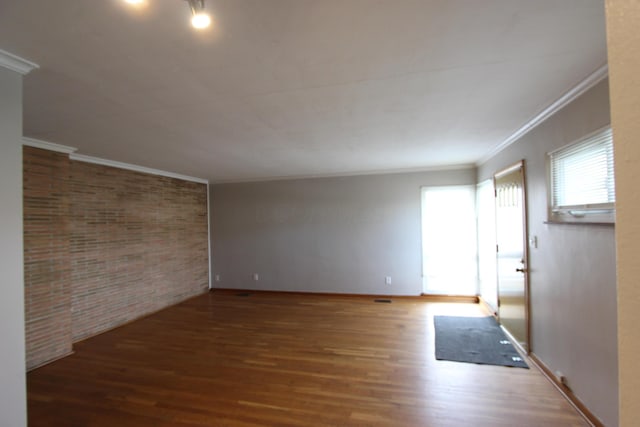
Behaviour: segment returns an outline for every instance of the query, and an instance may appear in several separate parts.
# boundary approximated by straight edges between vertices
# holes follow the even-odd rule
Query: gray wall
[[[0,67],[0,201],[0,257],[0,288],[2,293],[0,302],[0,425],[18,427],[26,425],[25,352],[24,313],[23,249],[22,186],[22,76],[6,69]]]
[[[475,182],[475,169],[464,170],[280,181],[211,185],[212,270],[214,277],[213,288],[259,289],[268,290],[390,295],[419,295],[422,289],[421,232],[421,186],[436,185],[471,184]],[[392,285],[385,284],[385,276],[392,276]],[[252,280],[253,273],[259,273],[259,281]],[[215,281],[215,275],[220,275],[220,282]]]
[[[403,295],[418,295],[422,290],[421,261],[420,186],[476,183],[475,170],[420,173],[211,185],[212,272],[222,280],[213,282],[214,288],[223,288]],[[609,124],[608,84],[605,80],[477,169],[477,182],[488,179],[497,171],[522,159],[527,162],[529,232],[538,237],[538,248],[530,251],[532,350],[552,371],[562,371],[574,392],[605,425],[616,426],[618,419],[615,239],[613,226],[565,225],[546,225],[546,153]],[[392,276],[392,286],[384,283],[384,276]],[[252,281],[253,272],[259,274],[259,282]]]
[[[608,426],[618,425],[617,405],[618,401],[617,376],[616,271],[614,226],[568,225],[546,225],[547,207],[546,153],[573,141],[610,123],[609,110],[609,94],[607,81],[603,81],[515,143],[481,166],[478,171],[478,180],[489,178],[494,172],[525,158],[528,199],[529,235],[538,237],[538,249],[530,248],[530,270],[532,351],[553,371],[561,371],[568,379],[572,389],[588,408]]]

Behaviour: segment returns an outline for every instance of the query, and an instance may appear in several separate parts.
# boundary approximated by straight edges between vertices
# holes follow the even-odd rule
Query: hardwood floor
[[[111,427],[146,426],[241,426],[583,426],[588,425],[535,368],[522,369],[436,361],[434,356],[433,314],[486,315],[478,304],[427,303],[416,299],[394,299],[391,304],[374,303],[372,298],[255,293],[247,297],[217,291],[196,298],[120,328],[76,344],[75,354],[27,374],[29,426],[107,426]]]

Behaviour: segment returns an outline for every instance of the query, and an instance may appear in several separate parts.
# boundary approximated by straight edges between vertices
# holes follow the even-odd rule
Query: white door
[[[497,271],[496,258],[496,243],[495,192],[493,179],[489,179],[477,185],[477,197],[476,201],[477,211],[478,251],[478,271],[479,293],[492,312],[497,315],[498,309]]]
[[[498,280],[498,313],[500,322],[522,347],[525,351],[529,351],[528,290],[526,205],[524,169],[524,161],[517,164],[498,173],[494,177],[495,186],[496,208],[497,272]]]

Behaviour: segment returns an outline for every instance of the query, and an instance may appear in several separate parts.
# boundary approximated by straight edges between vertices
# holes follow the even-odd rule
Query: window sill
[[[586,221],[573,221],[567,220],[569,221],[561,220],[563,221],[555,220],[550,220],[542,222],[545,224],[554,225],[579,225],[602,226],[608,226],[615,227],[615,222],[608,222]]]

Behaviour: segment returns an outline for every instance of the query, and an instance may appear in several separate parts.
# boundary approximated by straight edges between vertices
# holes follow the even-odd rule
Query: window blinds
[[[554,152],[550,154],[551,178],[552,183],[551,194],[552,211],[559,212],[564,210],[577,209],[585,211],[591,210],[614,209],[615,193],[612,134],[611,129],[607,128],[588,137],[583,140]]]

